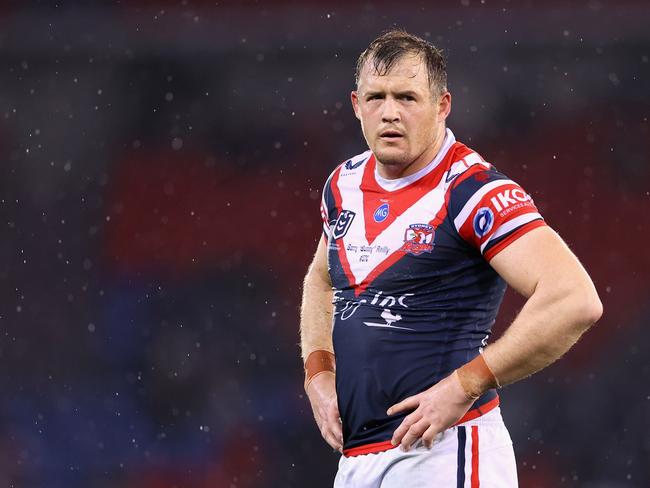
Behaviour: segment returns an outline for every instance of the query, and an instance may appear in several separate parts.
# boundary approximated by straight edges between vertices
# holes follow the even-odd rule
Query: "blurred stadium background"
[[[548,221],[564,237],[591,272],[606,307],[603,319],[563,360],[542,373],[502,391],[502,409],[515,443],[521,487],[650,487],[650,256],[648,252],[650,197],[650,8],[647,1],[553,1],[494,2],[490,0],[419,2],[125,0],[121,1],[3,2],[0,8],[0,208],[2,225],[0,283],[0,487],[231,488],[330,487],[338,459],[320,439],[303,393],[297,321],[301,279],[319,236],[318,200],[323,181],[336,164],[365,147],[349,103],[355,57],[381,31],[397,25],[431,40],[448,52],[453,111],[449,125],[458,137],[530,191]],[[512,319],[523,300],[509,293],[497,324],[497,334]]]

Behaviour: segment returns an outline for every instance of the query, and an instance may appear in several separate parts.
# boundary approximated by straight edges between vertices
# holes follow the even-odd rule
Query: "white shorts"
[[[512,488],[518,487],[515,458],[511,439],[502,419],[500,409],[498,407],[478,418],[455,426],[439,434],[430,449],[426,448],[421,440],[417,441],[407,453],[399,447],[382,452],[349,457],[342,456],[339,462],[339,467],[334,483],[334,488],[417,488],[421,487],[442,488]]]

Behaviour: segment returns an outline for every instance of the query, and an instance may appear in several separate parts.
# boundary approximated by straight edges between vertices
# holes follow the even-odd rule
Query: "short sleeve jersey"
[[[406,414],[386,416],[387,408],[405,398],[425,390],[480,353],[488,338],[505,291],[505,283],[489,264],[489,260],[525,233],[545,224],[532,199],[520,186],[498,171],[478,154],[456,140],[449,128],[438,156],[427,166],[413,175],[396,180],[383,180],[378,173],[373,155],[369,150],[337,166],[325,184],[321,207],[324,236],[328,244],[328,266],[334,292],[333,337],[337,368],[336,385],[344,438],[344,455],[355,455],[389,449],[391,436]],[[499,404],[496,391],[490,390],[475,402],[467,416],[475,417]]]

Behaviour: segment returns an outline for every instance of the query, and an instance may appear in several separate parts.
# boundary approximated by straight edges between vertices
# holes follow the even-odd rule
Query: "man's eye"
[[[414,97],[410,95],[405,95],[401,96],[401,99],[407,101],[415,101],[415,97]]]
[[[382,98],[381,95],[371,95],[367,97],[367,100],[378,100]]]

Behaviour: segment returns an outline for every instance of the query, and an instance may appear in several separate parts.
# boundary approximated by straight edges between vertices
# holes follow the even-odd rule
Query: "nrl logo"
[[[333,229],[332,236],[334,240],[344,237],[348,230],[356,214],[352,211],[348,210],[343,210],[340,214],[337,219]]]
[[[417,256],[426,252],[431,253],[433,249],[435,232],[432,226],[427,224],[412,224],[405,230],[404,243],[399,250]]]

